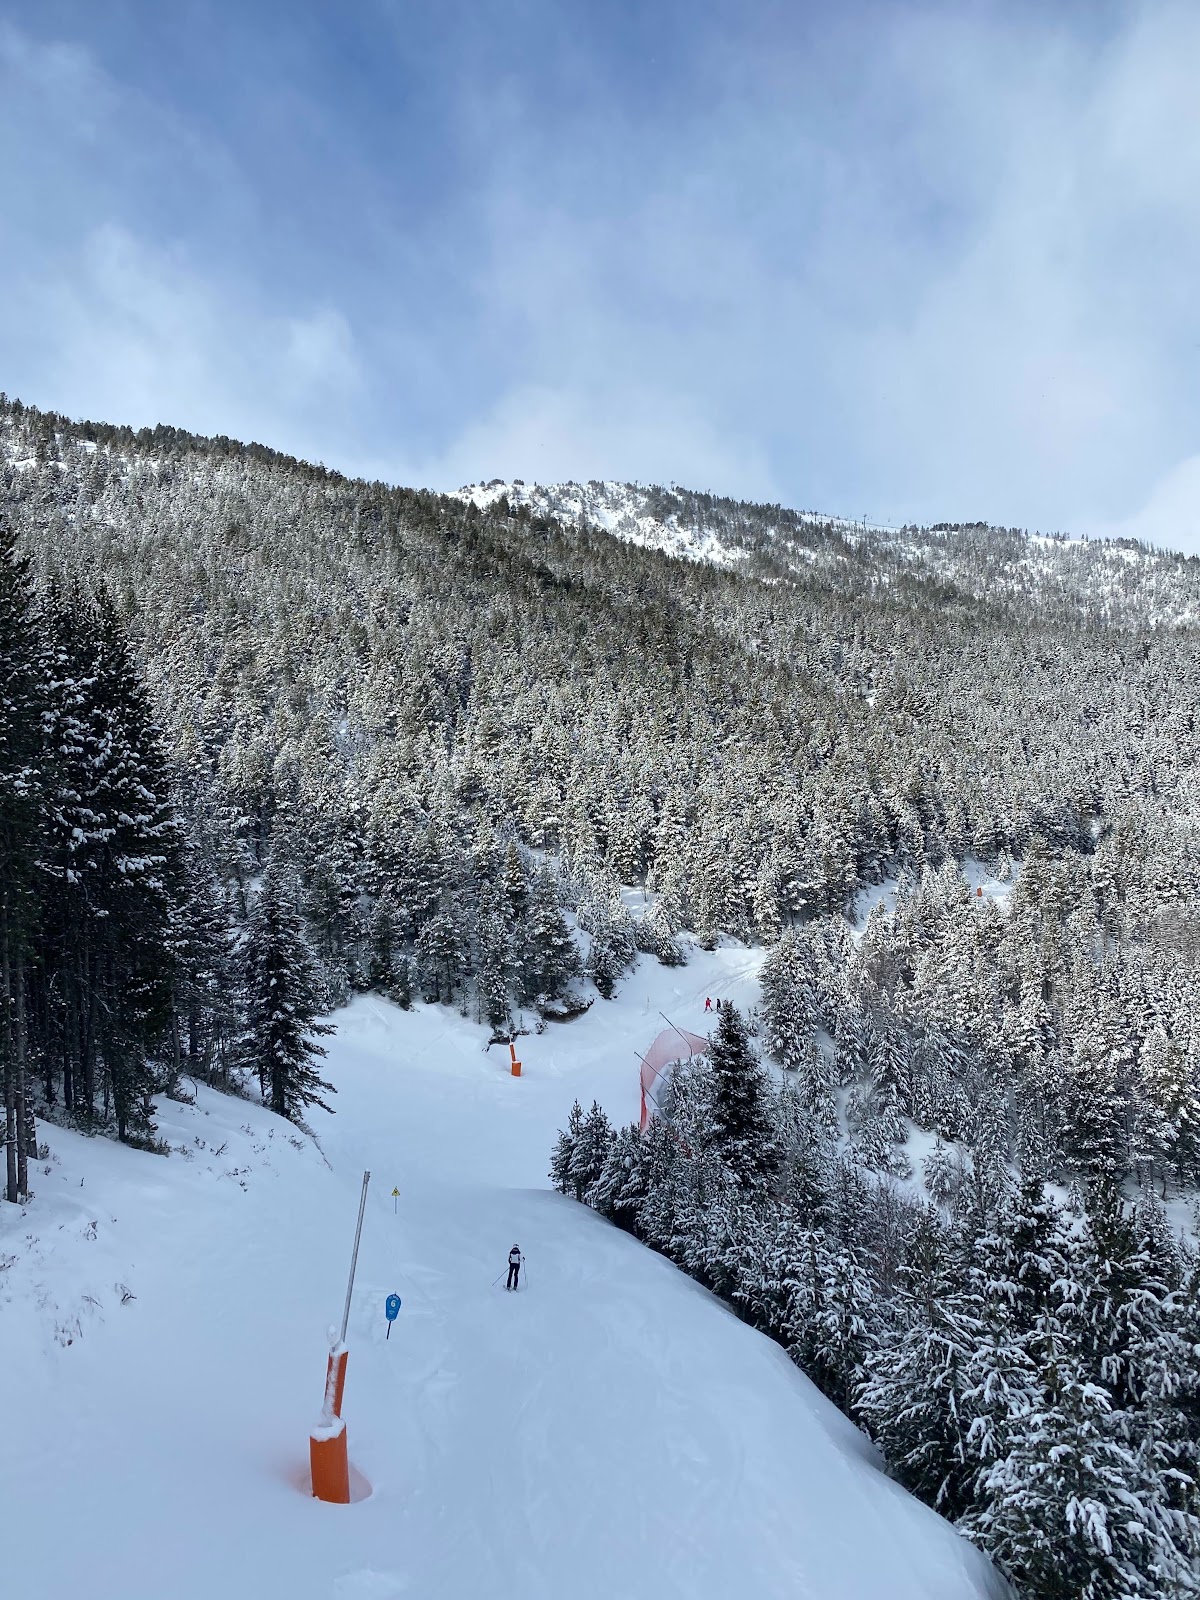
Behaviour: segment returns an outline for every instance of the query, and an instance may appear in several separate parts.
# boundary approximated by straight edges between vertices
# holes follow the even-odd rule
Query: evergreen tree
[[[582,1120],[577,1134],[573,1135],[568,1170],[569,1180],[577,1201],[588,1200],[592,1190],[601,1177],[614,1140],[614,1132],[604,1112],[594,1100],[591,1109]]]
[[[481,889],[478,916],[476,970],[480,1009],[484,1018],[493,1029],[508,1029],[511,1025],[510,995],[513,975],[513,959],[511,941],[501,907],[488,884]]]
[[[584,1113],[577,1099],[573,1104],[569,1116],[567,1129],[559,1132],[552,1155],[549,1175],[556,1189],[565,1195],[571,1184],[571,1172],[575,1149],[582,1136]]]
[[[600,1176],[591,1187],[590,1202],[595,1209],[621,1227],[631,1231],[636,1230],[642,1205],[648,1193],[646,1145],[636,1124],[620,1128],[610,1145]]]
[[[712,1151],[742,1187],[755,1187],[768,1182],[779,1172],[781,1154],[772,1121],[768,1080],[753,1053],[742,1017],[731,1004],[724,1005],[710,1048],[709,1097],[703,1147]]]
[[[0,521],[0,1014],[0,1050],[3,1056],[6,1169],[5,1196],[12,1203],[28,1192],[29,1138],[28,1134],[26,973],[40,919],[35,864],[41,839],[41,795],[45,752],[40,734],[45,685],[27,562],[17,554],[12,533]]]
[[[812,978],[807,947],[795,929],[788,929],[765,959],[760,976],[767,1051],[785,1068],[798,1069],[806,1051],[815,1022],[812,994]]]
[[[456,908],[444,904],[422,927],[416,943],[416,962],[423,998],[430,1004],[454,1004],[464,980],[465,955],[463,938]]]
[[[893,1471],[907,1487],[952,1519],[961,1513],[969,1503],[975,1463],[968,1440],[972,1417],[965,1398],[972,1385],[971,1360],[981,1341],[984,1325],[983,1306],[970,1291],[961,1289],[942,1225],[931,1212],[924,1212],[920,1222],[894,1310],[895,1324],[867,1357],[866,1374],[855,1395],[856,1410],[878,1442]]]
[[[1071,1358],[1048,1345],[1044,1396],[1008,1456],[993,1463],[981,1476],[979,1504],[959,1521],[963,1531],[986,1548],[1000,1567],[1024,1591],[1043,1600],[1115,1600],[1196,1594],[1198,1581],[1189,1557],[1176,1546],[1176,1526],[1156,1475],[1146,1473],[1142,1459],[1121,1440],[1114,1427],[1109,1396],[1103,1387],[1087,1381]]]
[[[243,1060],[259,1077],[263,1101],[274,1113],[300,1124],[309,1105],[331,1110],[322,1096],[337,1091],[320,1077],[314,1061],[327,1053],[314,1039],[335,1030],[316,1020],[320,1010],[315,967],[296,906],[296,889],[274,866],[268,865],[252,912],[243,959],[246,1014]]]
[[[561,908],[556,879],[548,868],[542,867],[535,876],[531,888],[520,963],[519,998],[524,1005],[536,1002],[539,997],[550,999],[562,994],[569,983],[579,972],[579,955]]]

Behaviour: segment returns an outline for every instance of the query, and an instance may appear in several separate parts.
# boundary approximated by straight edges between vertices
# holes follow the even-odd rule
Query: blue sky
[[[68,414],[249,436],[354,472],[443,488],[489,476],[642,478],[889,521],[974,517],[1044,529],[1137,532],[1200,550],[1200,120],[1192,73],[1200,54],[1200,8],[1186,4],[792,3],[390,0],[112,0],[0,3],[0,388]]]

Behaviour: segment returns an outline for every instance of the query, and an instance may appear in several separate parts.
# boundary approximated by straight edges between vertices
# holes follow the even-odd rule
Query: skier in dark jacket
[[[523,1258],[518,1247],[515,1243],[508,1254],[508,1274],[506,1286],[508,1290],[517,1290],[520,1270]]]

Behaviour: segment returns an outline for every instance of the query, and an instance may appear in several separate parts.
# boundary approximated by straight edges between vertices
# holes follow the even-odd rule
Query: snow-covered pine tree
[[[889,1023],[875,1029],[869,1049],[867,1079],[851,1095],[850,1114],[852,1144],[864,1165],[874,1170],[905,1176],[908,1170],[907,1158],[900,1147],[907,1134],[904,1118],[908,1091],[908,1069],[898,1029]]]
[[[602,1174],[614,1140],[614,1132],[606,1115],[597,1102],[593,1101],[592,1107],[583,1118],[577,1134],[573,1136],[568,1172],[570,1184],[577,1200],[588,1201],[592,1190]]]
[[[1179,1184],[1187,1183],[1200,1169],[1200,1083],[1195,1062],[1177,1040],[1170,1039],[1161,1023],[1153,1027],[1142,1045],[1139,1064],[1135,1130],[1135,1153],[1149,1165],[1152,1174],[1171,1174]]]
[[[497,892],[487,883],[481,885],[477,918],[475,969],[480,1011],[483,1019],[494,1029],[507,1029],[511,1024],[510,995],[513,976],[513,958],[511,940]]]
[[[567,1129],[559,1131],[551,1157],[549,1176],[559,1192],[565,1195],[571,1185],[571,1171],[575,1148],[582,1135],[584,1113],[577,1099],[570,1109]]]
[[[0,1014],[0,1049],[3,1059],[6,1170],[4,1195],[12,1203],[28,1192],[29,1137],[28,1133],[26,973],[40,919],[36,862],[41,836],[41,794],[45,753],[41,733],[46,686],[27,562],[18,555],[11,530],[0,520]]]
[[[591,1187],[589,1199],[594,1208],[619,1226],[632,1232],[636,1230],[641,1206],[648,1193],[646,1145],[635,1123],[620,1128],[611,1142],[600,1176]]]
[[[1073,1246],[1071,1236],[1061,1212],[1038,1174],[1030,1172],[997,1215],[991,1228],[973,1241],[973,1276],[979,1297],[987,1306],[1002,1306],[1006,1322],[1022,1337],[1030,1334],[1039,1321],[1060,1306]]]
[[[763,962],[760,978],[767,1050],[783,1067],[794,1070],[799,1067],[814,1029],[813,978],[809,945],[795,929],[787,929]]]
[[[1059,1335],[1047,1328],[1040,1342],[1044,1391],[1007,1455],[982,1472],[977,1503],[959,1520],[960,1529],[984,1548],[1023,1593],[1047,1600],[1158,1600],[1167,1595],[1186,1596],[1198,1593],[1196,1573],[1189,1551],[1179,1549],[1176,1523],[1157,1474],[1145,1472],[1143,1458],[1123,1441],[1114,1421],[1107,1389],[1089,1381]]]
[[[185,892],[182,832],[171,802],[165,756],[122,628],[106,596],[91,600],[78,593],[49,603],[52,657],[45,728],[49,747],[44,798],[43,900],[47,941],[55,953],[53,968],[42,975],[53,1028],[46,1047],[59,1059],[66,1107],[90,1125],[97,1113],[114,1118],[119,1138],[143,1138],[152,1131],[150,1097],[157,1081],[151,1054],[174,1049],[167,1042],[179,987]]]
[[[313,1062],[327,1053],[315,1040],[334,1029],[317,1021],[320,1005],[315,964],[296,905],[297,887],[278,866],[268,862],[252,911],[243,957],[246,1026],[243,1043],[243,1063],[259,1077],[263,1101],[275,1113],[302,1125],[305,1110],[312,1105],[331,1110],[322,1096],[336,1092],[331,1084],[323,1080]]]
[[[1113,1178],[1125,1170],[1127,1159],[1125,1135],[1127,1105],[1117,1078],[1112,1054],[1090,1003],[1095,993],[1077,992],[1069,1027],[1069,1045],[1063,1057],[1060,1096],[1062,1115],[1062,1142],[1064,1154],[1074,1168],[1090,1176]]]
[[[578,949],[569,929],[560,903],[557,880],[549,867],[542,867],[535,875],[531,886],[520,954],[519,997],[522,1004],[533,1004],[540,997],[551,999],[561,995],[580,969]]]
[[[617,982],[635,959],[636,947],[631,919],[617,896],[599,893],[588,907],[586,923],[592,937],[585,969],[603,998],[612,999]]]
[[[971,1360],[984,1330],[984,1307],[970,1289],[964,1289],[948,1236],[936,1214],[930,1208],[922,1213],[892,1312],[893,1323],[867,1355],[863,1379],[854,1394],[854,1409],[878,1443],[897,1478],[952,1520],[969,1505],[976,1464],[968,1439],[972,1416],[964,1398],[972,1385]]]
[[[707,1117],[702,1146],[714,1154],[742,1187],[751,1188],[767,1184],[778,1172],[782,1157],[772,1115],[769,1082],[752,1049],[742,1016],[731,1004],[724,1005],[711,1043],[709,1057]]]
[[[446,902],[422,926],[416,942],[416,959],[418,975],[424,1000],[431,1004],[453,1004],[459,994],[466,975],[465,940],[457,904]]]

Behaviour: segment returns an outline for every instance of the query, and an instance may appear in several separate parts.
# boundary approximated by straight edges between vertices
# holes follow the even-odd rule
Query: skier
[[[706,997],[705,1004],[705,1012],[707,1013],[712,1011],[712,1002],[711,997]]]
[[[523,1259],[519,1248],[515,1243],[508,1254],[508,1274],[506,1286],[507,1290],[517,1290],[519,1275]]]

